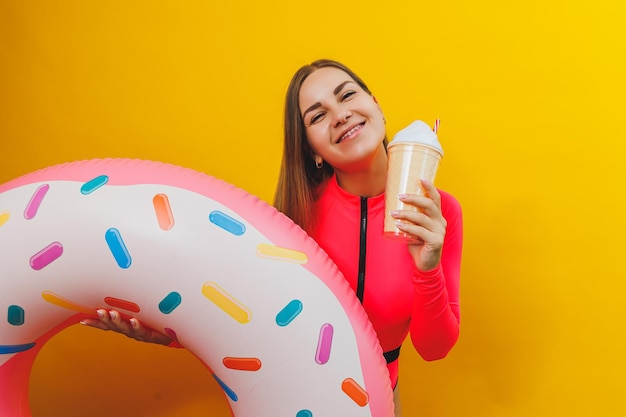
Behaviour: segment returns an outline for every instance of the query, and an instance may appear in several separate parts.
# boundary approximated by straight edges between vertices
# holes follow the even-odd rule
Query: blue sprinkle
[[[25,317],[25,313],[23,308],[19,306],[15,305],[10,305],[8,308],[8,316],[7,321],[12,325],[18,326],[24,324]]]
[[[109,177],[105,175],[100,175],[87,182],[82,185],[80,190],[83,195],[86,195],[91,193],[103,186],[109,181]]]
[[[216,225],[221,228],[237,236],[241,236],[245,233],[246,229],[245,225],[237,220],[220,211],[214,211],[209,214],[209,220]]]
[[[302,311],[303,306],[301,301],[294,299],[287,304],[276,316],[276,322],[278,326],[286,326],[292,322]]]
[[[169,314],[176,308],[179,306],[182,300],[181,295],[177,292],[171,292],[160,302],[158,306],[160,311],[165,314]]]
[[[238,401],[238,398],[236,394],[216,375],[214,373],[213,376],[228,396],[232,401]]]
[[[9,354],[22,352],[30,349],[34,347],[36,345],[33,341],[33,343],[22,344],[18,345],[0,345],[0,354]]]
[[[310,410],[302,409],[304,410],[300,410],[296,415],[296,417],[312,417],[313,415],[311,411]]]
[[[130,267],[132,260],[118,229],[111,228],[106,231],[105,236],[106,241],[119,267],[125,269]]]

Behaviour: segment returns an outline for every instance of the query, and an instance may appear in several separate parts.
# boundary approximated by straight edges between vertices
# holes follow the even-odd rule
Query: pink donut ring
[[[266,203],[225,182],[192,170],[156,162],[124,159],[105,159],[70,163],[46,168],[0,185],[0,375],[0,416],[30,417],[28,398],[29,374],[38,351],[50,337],[87,316],[94,316],[96,309],[110,307],[135,316],[147,325],[172,335],[209,367],[224,391],[235,417],[279,416],[284,417],[360,416],[393,417],[393,398],[387,370],[375,332],[356,297],[332,261],[302,229]]]

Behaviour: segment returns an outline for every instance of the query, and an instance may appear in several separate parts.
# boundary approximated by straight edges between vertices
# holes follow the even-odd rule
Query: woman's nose
[[[335,122],[335,126],[338,126],[345,123],[352,115],[352,113],[348,110],[342,110],[337,112]]]

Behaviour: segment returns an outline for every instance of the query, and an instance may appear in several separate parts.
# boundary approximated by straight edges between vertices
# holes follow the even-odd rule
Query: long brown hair
[[[333,175],[334,169],[327,163],[318,169],[313,158],[314,153],[308,142],[299,104],[301,86],[308,76],[320,68],[333,67],[341,70],[348,74],[368,95],[373,95],[362,79],[344,65],[336,61],[325,59],[320,59],[300,68],[294,75],[287,89],[284,113],[284,140],[282,160],[278,183],[274,199],[274,206],[289,217],[297,224],[309,233],[314,226],[312,216],[312,209],[318,189]]]

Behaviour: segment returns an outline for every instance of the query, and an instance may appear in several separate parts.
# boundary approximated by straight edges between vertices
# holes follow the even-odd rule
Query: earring
[[[315,163],[315,165],[317,169],[321,169],[323,165],[323,160],[321,160],[321,162],[316,160]]]

